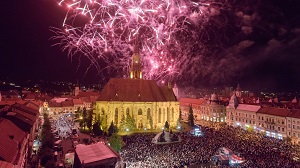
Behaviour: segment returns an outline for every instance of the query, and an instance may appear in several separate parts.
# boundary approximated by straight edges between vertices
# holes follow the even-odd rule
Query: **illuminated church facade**
[[[169,123],[170,127],[176,127],[179,116],[179,103],[171,87],[169,86],[158,86],[154,80],[146,80],[142,79],[142,68],[140,55],[136,46],[132,57],[132,61],[130,71],[130,78],[111,78],[102,90],[99,98],[96,102],[95,109],[95,113],[106,120],[107,125],[107,129],[112,121],[119,128],[122,117],[130,115],[135,120],[136,128],[139,129],[162,129],[167,120]]]

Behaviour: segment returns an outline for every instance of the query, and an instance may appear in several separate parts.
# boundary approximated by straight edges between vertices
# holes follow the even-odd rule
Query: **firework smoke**
[[[184,81],[198,79],[212,83],[226,83],[231,79],[238,76],[243,76],[247,69],[259,64],[272,52],[268,49],[275,44],[279,45],[290,44],[284,48],[297,46],[299,41],[289,37],[300,37],[294,34],[298,27],[289,24],[295,17],[293,13],[286,16],[284,12],[280,12],[281,1],[273,4],[272,0],[263,1],[259,0],[247,1],[223,0],[61,0],[57,3],[66,9],[66,15],[61,27],[50,29],[55,33],[53,37],[62,48],[62,50],[67,51],[70,57],[79,56],[89,59],[91,63],[100,73],[121,74],[128,74],[135,38],[139,37],[140,54],[142,58],[144,78],[158,80],[179,80]],[[280,49],[284,47],[276,46]]]
[[[185,74],[195,75],[201,70],[201,66],[197,65],[201,60],[204,54],[208,52],[205,42],[209,41],[210,32],[207,28],[207,23],[220,28],[227,20],[220,21],[217,17],[222,10],[227,10],[225,1],[195,1],[173,0],[78,0],[62,0],[57,3],[66,8],[67,12],[61,28],[51,28],[55,34],[54,39],[60,39],[58,44],[62,46],[62,50],[66,50],[72,58],[76,54],[83,55],[90,60],[91,64],[95,66],[99,72],[106,70],[111,70],[124,73],[128,73],[134,41],[139,36],[140,53],[143,61],[144,78],[148,79],[161,80],[165,79],[170,80],[177,78]]]

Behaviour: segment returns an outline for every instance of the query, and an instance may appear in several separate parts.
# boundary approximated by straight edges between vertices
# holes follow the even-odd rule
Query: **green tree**
[[[93,115],[93,110],[88,110],[88,114],[87,118],[86,122],[87,121],[86,123],[89,130],[91,131],[92,129]]]
[[[131,114],[127,114],[126,116],[126,120],[128,128],[131,130],[135,130],[136,128],[136,124],[135,119],[131,116],[129,115]]]
[[[124,131],[127,129],[127,125],[125,116],[123,114],[121,119],[120,122],[119,130]]]
[[[177,121],[177,125],[181,124],[179,125],[181,125],[182,115],[181,108],[179,111],[179,115]]]
[[[100,114],[97,114],[95,117],[95,121],[100,123],[101,122],[100,118]]]
[[[41,165],[45,166],[48,161],[53,160],[53,154],[51,149],[47,147],[45,148],[43,148],[39,154],[40,160]]]
[[[52,148],[53,148],[54,142],[54,137],[50,130],[43,130],[42,133],[41,140],[42,144],[42,148],[47,148],[45,147]]]
[[[81,113],[82,113],[82,110],[80,108],[79,106],[75,112],[75,117],[78,118],[79,118]]]
[[[79,125],[82,129],[84,126],[84,120],[80,120]]]
[[[188,121],[188,125],[191,127],[195,126],[194,125],[194,118],[192,106],[190,104],[189,109]]]
[[[87,123],[87,111],[85,107],[84,107],[82,111],[82,127],[85,128]]]
[[[48,118],[48,115],[45,115],[44,118],[44,123],[42,127],[41,137],[42,147],[47,147],[51,148],[53,147],[53,143],[54,139],[53,135],[51,131],[51,126],[50,122]]]
[[[105,114],[101,116],[100,120],[101,122],[100,121],[101,124],[101,128],[102,126],[103,130],[107,130],[107,124],[108,126],[107,118],[107,114],[106,116]]]
[[[53,135],[51,131],[51,124],[48,117],[48,114],[44,114],[44,123],[42,127],[41,138],[42,145],[40,150],[39,151],[38,155],[41,161],[41,165],[45,166],[49,162],[53,161],[53,154],[52,150],[54,142],[54,138]]]
[[[108,141],[110,145],[115,151],[119,152],[123,146],[124,144],[124,143],[121,136],[118,135],[114,133],[115,134],[112,134],[108,140]]]
[[[135,120],[128,114],[126,115],[126,119],[124,115],[122,116],[119,129],[122,131],[126,131],[128,129],[131,131],[135,130],[136,128]]]
[[[103,131],[100,126],[101,125],[100,120],[100,116],[99,114],[97,118],[95,115],[95,123],[93,125],[93,133],[97,136],[104,134],[103,133]]]
[[[116,133],[116,131],[117,131],[115,126],[113,122],[114,121],[112,121],[109,128],[108,129],[108,136],[110,136],[114,133]]]

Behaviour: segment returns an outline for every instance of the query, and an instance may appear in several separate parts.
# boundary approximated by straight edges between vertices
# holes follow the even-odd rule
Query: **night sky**
[[[215,48],[216,52],[207,56],[208,63],[206,69],[207,73],[199,75],[195,74],[190,74],[199,76],[195,81],[183,83],[186,85],[211,86],[236,86],[238,82],[245,89],[266,88],[270,90],[291,91],[300,91],[300,0],[242,0],[242,2],[235,2],[232,10],[234,14],[228,16],[233,20],[231,26],[227,26],[228,30],[221,30],[216,39],[220,39],[221,45]],[[62,52],[58,46],[51,46],[55,43],[49,39],[54,35],[49,31],[50,27],[61,27],[66,11],[58,6],[56,1],[52,0],[9,0],[2,2],[1,17],[1,41],[0,80],[8,79],[17,81],[34,80],[59,81],[67,81],[85,83],[96,83],[107,80],[111,75],[105,74],[98,74],[96,70],[92,67],[86,71],[89,66],[89,62],[85,59],[69,58],[66,52]],[[182,79],[178,79],[177,83],[181,83]],[[185,77],[183,81],[187,81]],[[242,11],[245,13],[238,13]]]

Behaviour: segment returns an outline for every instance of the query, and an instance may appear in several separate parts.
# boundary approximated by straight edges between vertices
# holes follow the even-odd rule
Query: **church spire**
[[[138,46],[139,40],[138,42],[139,38],[137,34],[136,40],[135,38],[134,51],[132,57],[131,67],[130,72],[130,78],[133,79],[142,79],[142,75],[141,60],[139,52],[139,44]]]
[[[134,54],[137,53],[135,54],[139,54],[139,47],[138,42],[139,38],[138,37],[135,39],[134,50]]]

